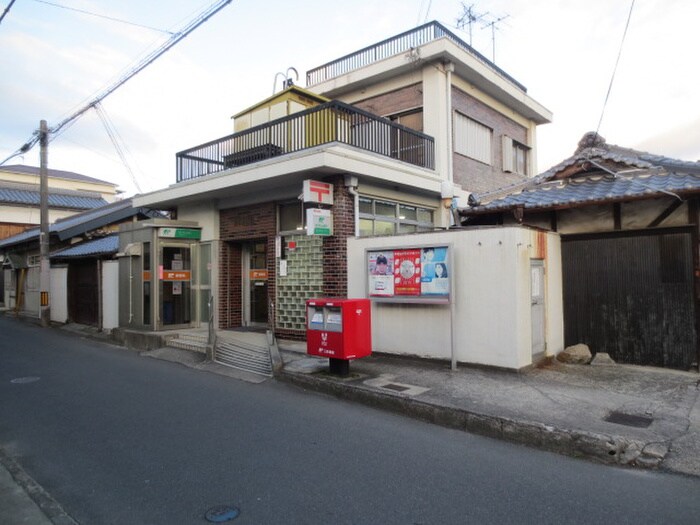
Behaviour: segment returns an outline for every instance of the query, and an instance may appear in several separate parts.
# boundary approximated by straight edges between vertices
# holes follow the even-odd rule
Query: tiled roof
[[[78,244],[51,254],[51,258],[73,258],[113,254],[117,253],[119,244],[118,235],[110,235],[108,236],[84,242]]]
[[[108,204],[102,197],[93,197],[82,195],[76,195],[65,193],[58,193],[51,191],[48,196],[49,207],[54,208],[81,209],[92,209]],[[40,206],[40,192],[35,190],[14,188],[0,187],[0,203],[11,204],[20,204],[36,206]]]
[[[583,136],[574,155],[561,162],[540,175],[488,193],[470,196],[470,207],[460,209],[460,213],[465,216],[517,208],[530,209],[542,209],[561,208],[599,203],[658,197],[662,195],[678,196],[700,192],[700,162],[686,161],[608,144],[598,134],[591,132]]]
[[[653,197],[670,194],[683,194],[689,192],[700,192],[700,174],[682,173],[671,173],[661,170],[641,170],[634,174],[600,175],[543,182],[477,207],[472,210],[478,212],[488,212],[515,208],[534,209],[557,208],[585,204],[592,204],[601,202],[620,201],[643,197]]]
[[[52,169],[48,169],[48,176],[50,177],[78,181],[88,182],[100,184],[104,184],[112,186],[116,186],[116,184],[84,175],[77,173],[68,171]],[[0,171],[5,172],[26,174],[40,176],[40,168],[32,166],[20,165],[8,165],[0,167]]]

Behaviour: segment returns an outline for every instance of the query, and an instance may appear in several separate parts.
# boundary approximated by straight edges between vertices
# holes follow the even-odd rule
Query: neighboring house
[[[565,344],[587,343],[593,353],[606,352],[619,362],[687,369],[698,366],[698,280],[700,265],[698,258],[700,183],[700,162],[688,162],[608,144],[597,133],[586,133],[573,155],[534,179],[493,192],[470,196],[470,206],[459,210],[464,225],[521,224],[561,233],[565,336]]]
[[[209,318],[208,299],[213,295],[215,323],[220,328],[261,327],[287,338],[304,339],[306,327],[305,299],[348,296],[348,238],[387,236],[449,229],[453,223],[452,206],[470,192],[489,190],[523,179],[536,171],[536,126],[551,121],[551,113],[530,97],[523,86],[437,22],[432,22],[307,72],[306,90],[292,86],[234,116],[234,134],[177,153],[176,185],[134,198],[135,205],[171,210],[179,222],[130,225],[120,236],[120,252],[131,248],[134,254],[122,271],[134,277],[133,288],[122,290],[144,306],[121,312],[122,327],[156,330],[200,325]]]
[[[9,166],[0,166],[0,240],[40,224],[40,180],[39,168],[21,165],[11,165]],[[49,202],[49,223],[83,211],[99,207],[115,200],[118,193],[116,185],[77,173],[52,169],[48,169]]]
[[[49,226],[49,243],[51,255],[51,320],[57,322],[76,322],[105,328],[104,313],[115,319],[117,310],[117,266],[106,268],[117,252],[118,241],[116,234],[120,224],[155,217],[161,215],[148,209],[134,208],[131,199],[124,199],[53,222]],[[39,281],[40,271],[39,228],[34,228],[0,241],[0,254],[3,258],[4,301],[7,306],[25,315],[38,317],[40,312],[40,298]],[[116,324],[109,319],[107,328],[112,328]],[[104,299],[115,303],[105,307]]]

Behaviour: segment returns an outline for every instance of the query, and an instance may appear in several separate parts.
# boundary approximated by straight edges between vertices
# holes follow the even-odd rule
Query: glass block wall
[[[310,298],[321,297],[323,292],[323,237],[317,236],[297,235],[299,236],[285,236],[283,240],[285,244],[285,257],[287,261],[287,276],[281,276],[279,269],[279,258],[277,262],[277,289],[276,326],[281,329],[305,330],[305,301]],[[288,247],[290,242],[296,242],[296,248],[292,251]]]

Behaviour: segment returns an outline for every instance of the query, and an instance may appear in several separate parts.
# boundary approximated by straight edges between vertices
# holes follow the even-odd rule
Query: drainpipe
[[[357,191],[358,184],[358,180],[356,176],[345,175],[345,185],[349,193],[353,196],[354,202],[354,223],[355,237],[359,237],[359,194]]]
[[[449,62],[444,65],[444,67],[446,74],[446,99],[447,121],[447,147],[448,151],[447,176],[447,180],[452,183],[454,182],[453,173],[453,120],[451,95],[452,75],[455,69],[454,64]]]

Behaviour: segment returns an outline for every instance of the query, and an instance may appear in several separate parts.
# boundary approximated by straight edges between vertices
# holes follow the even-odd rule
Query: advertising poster
[[[390,297],[394,295],[393,260],[393,251],[385,251],[381,252],[369,252],[368,257],[369,283],[369,296],[375,296]]]
[[[396,250],[393,252],[394,258],[394,294],[402,296],[417,296],[421,294],[421,249],[410,249],[408,250]]]
[[[448,260],[446,247],[439,247],[435,248],[426,248],[422,249],[421,260],[423,272],[421,278],[421,295],[432,295],[445,296],[449,295],[450,289]]]

